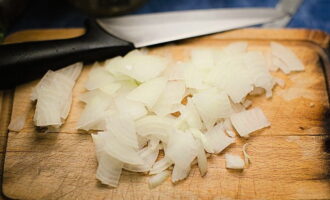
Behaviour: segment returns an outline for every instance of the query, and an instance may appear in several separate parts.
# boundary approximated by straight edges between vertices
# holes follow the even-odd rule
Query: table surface
[[[9,34],[21,30],[39,28],[58,28],[79,27],[83,26],[83,22],[87,15],[77,10],[71,6],[64,0],[33,0],[22,15],[10,29]],[[241,7],[273,7],[277,4],[278,0],[199,0],[148,0],[143,6],[139,8],[131,14],[151,13],[158,12],[181,10],[202,9],[218,8]],[[305,0],[287,27],[298,28],[318,29],[330,33],[330,14],[328,11],[330,8],[330,0]]]

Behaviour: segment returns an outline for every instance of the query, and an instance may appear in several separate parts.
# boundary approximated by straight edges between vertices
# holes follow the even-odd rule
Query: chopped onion
[[[272,57],[272,59],[273,65],[281,69],[285,74],[289,74],[290,73],[290,69],[283,61],[276,57]]]
[[[160,173],[168,168],[172,165],[173,165],[173,162],[167,157],[165,157],[160,160],[154,163],[154,164],[150,170],[149,174],[156,174]]]
[[[56,72],[49,70],[34,89],[30,99],[37,100],[36,108],[34,118],[34,122],[36,126],[60,126],[63,120],[65,120],[69,112],[71,106],[72,98],[72,90],[74,86],[77,74],[80,74],[81,69],[81,65],[71,65],[66,69],[59,72],[57,70]]]
[[[190,165],[185,168],[180,168],[182,167],[178,165],[174,165],[173,171],[172,172],[172,176],[171,178],[173,183],[177,182],[184,179],[188,176],[191,169]]]
[[[192,128],[188,130],[190,131],[189,132],[195,137],[197,141],[201,142],[202,145],[205,150],[209,153],[214,153],[214,148],[215,148],[213,144],[213,142],[209,141],[207,137],[200,131],[197,129]]]
[[[170,174],[169,170],[173,169],[172,174],[172,183],[185,179],[189,174],[192,165],[197,163],[202,177],[207,173],[207,158],[212,153],[219,154],[235,142],[236,130],[241,137],[248,137],[250,133],[271,125],[259,107],[247,110],[253,104],[249,95],[261,95],[265,93],[265,97],[271,97],[273,88],[276,83],[283,86],[284,82],[270,74],[269,70],[276,70],[278,66],[286,73],[303,70],[303,65],[292,52],[283,56],[283,52],[292,51],[276,43],[271,43],[272,53],[272,58],[266,59],[263,53],[255,51],[247,51],[248,44],[244,42],[233,43],[222,49],[198,48],[190,50],[190,60],[175,62],[169,55],[165,58],[149,54],[142,50],[135,50],[122,57],[118,57],[107,60],[103,66],[97,63],[89,74],[89,78],[86,82],[86,87],[89,91],[79,97],[86,105],[77,124],[80,129],[101,131],[96,135],[92,135],[95,144],[98,163],[97,178],[103,183],[116,187],[123,167],[127,171],[148,173],[154,176],[149,179],[149,187],[153,188],[165,181]],[[78,74],[70,69],[60,73],[52,72],[47,73],[33,92],[32,99],[38,99],[36,112],[41,114],[34,117],[36,122],[38,116],[46,116],[47,111],[55,114],[46,117],[47,122],[52,122],[52,127],[58,129],[70,110],[70,103],[63,103],[63,99],[71,100],[72,96],[63,94],[71,91]],[[249,157],[246,151],[247,142],[243,147],[244,160],[237,155],[225,154],[226,167],[232,169],[243,169],[245,164],[249,165]],[[62,80],[59,85],[52,85],[52,79]],[[164,151],[164,157],[159,159],[160,150]],[[51,104],[55,104],[52,108],[47,108]]]
[[[254,108],[249,110],[238,113],[233,114],[230,118],[233,125],[236,130],[239,134],[240,136],[244,137],[248,137],[249,134],[257,130],[270,126],[270,123],[260,108]]]
[[[304,70],[304,66],[300,60],[297,57],[293,51],[279,43],[275,42],[271,42],[271,46],[272,54],[283,61],[288,67],[289,67],[290,71],[302,71]]]
[[[9,125],[8,128],[10,131],[14,131],[18,132],[22,130],[25,124],[26,119],[26,115],[20,115],[11,120]]]
[[[160,116],[165,116],[171,113],[177,108],[181,101],[185,93],[185,85],[183,81],[169,81],[166,86],[164,90],[151,110]]]
[[[150,179],[149,177],[149,188],[151,189],[156,187],[163,183],[170,175],[170,172],[166,170],[167,171],[164,171],[151,177]]]
[[[124,163],[135,165],[145,164],[144,163],[144,162],[140,156],[139,155],[137,150],[127,145],[120,140],[115,137],[111,132],[99,132],[98,134],[100,138],[101,138],[107,142],[105,143],[104,144],[104,151],[111,156]]]
[[[155,115],[148,115],[146,116],[141,118],[136,121],[136,128],[137,134],[138,134],[143,137],[148,137],[152,136],[157,138],[161,140],[163,142],[167,143],[168,137],[168,136],[173,130],[173,120],[169,118],[163,117],[159,117]]]
[[[179,167],[182,169],[186,169],[191,166],[190,165],[197,155],[197,151],[196,142],[192,135],[189,133],[180,131],[176,131],[175,133],[170,134],[169,139],[165,153],[166,156],[174,162],[175,166],[175,167]]]
[[[191,88],[200,90],[201,89],[205,89],[209,87],[204,81],[205,80],[208,74],[208,70],[202,69],[191,63],[186,63],[185,69],[184,72],[184,77],[185,83],[187,88]]]
[[[241,104],[246,108],[247,108],[251,106],[252,105],[252,101],[250,100],[246,100]]]
[[[88,79],[85,84],[85,88],[88,90],[92,90],[104,87],[108,85],[113,83],[115,79],[114,78],[111,74],[106,71],[103,67],[99,67],[97,64],[95,67],[94,66],[89,74],[89,75]]]
[[[98,96],[94,96],[86,106],[82,113],[81,114],[80,118],[77,123],[77,127],[78,129],[87,130],[104,130],[105,128],[105,118],[107,115],[107,110],[109,106],[111,103],[111,101],[107,99],[103,99]]]
[[[244,161],[247,166],[250,164],[250,157],[247,153],[246,150],[246,146],[247,148],[248,143],[247,143],[243,145],[242,150],[244,157]]]
[[[199,140],[198,143],[198,152],[197,156],[198,166],[202,177],[203,176],[207,173],[207,158],[205,153],[204,148],[201,142]]]
[[[142,103],[146,105],[148,109],[151,109],[155,104],[162,93],[166,86],[167,81],[164,77],[160,77],[148,81],[143,83],[140,85],[135,89],[128,94],[127,98],[130,100],[137,101]]]
[[[106,119],[106,130],[108,131],[124,144],[133,148],[138,149],[138,142],[135,127],[135,123],[131,117],[120,113],[118,114],[114,114],[110,116]]]
[[[145,104],[139,103],[141,102],[132,101],[128,99],[123,95],[120,95],[115,98],[114,102],[116,106],[117,110],[121,111],[120,112],[125,114],[128,115],[135,120],[147,115],[148,112],[144,105]]]
[[[229,117],[232,112],[232,110],[230,102],[227,95],[223,92],[219,91],[215,88],[213,88],[200,92],[193,96],[192,100],[196,107],[207,129],[208,129],[212,128],[217,120],[216,119]]]
[[[282,88],[284,88],[285,84],[285,81],[282,79],[278,78],[274,78],[275,81],[277,85],[278,85]]]
[[[226,166],[226,168],[231,169],[237,169],[241,170],[244,169],[244,160],[239,156],[230,154],[226,153],[228,154],[225,154]]]
[[[196,67],[205,69],[212,68],[214,64],[214,52],[212,49],[208,48],[203,48],[205,49],[200,48],[191,50],[191,61]]]
[[[203,126],[200,116],[195,106],[191,100],[189,97],[187,105],[180,111],[181,114],[178,120],[178,122],[177,126],[179,129],[184,130],[188,129],[190,127],[192,128],[201,129]]]
[[[92,137],[96,148],[96,152],[98,163],[98,167],[96,173],[96,178],[102,182],[104,184],[105,184],[109,185],[113,187],[117,187],[119,182],[120,176],[122,171],[123,163],[120,161],[114,158],[105,152],[104,149],[105,142],[102,137],[99,136],[101,135],[92,134]]]
[[[168,63],[168,60],[158,56],[144,54],[137,50],[134,50],[126,55],[124,58],[118,57],[114,60],[110,61],[106,63],[106,69],[113,73],[120,73],[128,76],[140,82],[144,82],[152,79],[156,77],[161,74],[161,73],[165,68]]]
[[[231,144],[234,143],[235,139],[227,136],[226,135],[222,124],[218,124],[204,134],[207,140],[213,146],[214,150],[215,153],[219,153],[221,152],[227,147]]]
[[[145,164],[136,165],[124,164],[123,168],[130,171],[137,172],[146,172],[150,170],[152,166],[155,162],[158,156],[159,152],[159,140],[157,139],[153,139],[155,140],[150,140],[149,145],[146,147],[138,151],[139,156],[143,159],[144,163]]]

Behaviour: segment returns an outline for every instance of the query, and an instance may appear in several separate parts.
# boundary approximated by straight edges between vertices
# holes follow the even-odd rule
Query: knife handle
[[[131,43],[130,43],[115,37],[106,32],[94,21],[90,20],[86,20],[85,24],[86,30],[85,34],[76,38],[56,40],[42,41],[0,45],[0,89],[7,89],[12,88],[19,84],[33,80],[45,74],[49,69],[54,70],[61,68],[79,61],[83,61],[84,63],[88,63],[125,54],[135,48]]]

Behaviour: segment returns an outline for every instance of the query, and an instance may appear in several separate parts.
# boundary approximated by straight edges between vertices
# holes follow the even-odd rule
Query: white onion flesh
[[[154,176],[149,179],[149,187],[154,188],[166,180],[172,169],[172,182],[177,182],[188,177],[192,165],[197,163],[202,177],[207,173],[207,157],[213,154],[219,154],[235,143],[236,131],[240,137],[247,137],[254,131],[270,126],[269,122],[260,108],[251,108],[253,103],[251,95],[264,95],[270,99],[275,83],[283,87],[283,81],[273,77],[269,70],[273,71],[279,68],[286,73],[303,70],[303,66],[291,50],[276,43],[271,44],[272,55],[268,52],[269,59],[260,51],[250,51],[246,42],[235,42],[222,49],[201,47],[190,50],[190,60],[174,61],[171,56],[160,56],[152,55],[144,50],[134,50],[123,57],[119,56],[108,60],[104,64],[96,63],[89,75],[89,79],[85,83],[88,91],[79,97],[86,105],[77,124],[79,129],[90,130],[99,130],[98,134],[92,136],[95,144],[98,163],[97,177],[102,183],[117,187],[122,168],[134,172],[143,172]],[[57,79],[62,81],[61,85],[35,90],[31,98],[38,99],[37,104],[45,104],[35,111],[45,115],[49,110],[56,115],[47,116],[46,121],[53,121],[53,127],[58,129],[63,119],[70,110],[70,104],[61,102],[55,97],[59,96],[59,86],[63,87],[66,92],[70,91],[78,74],[66,69],[68,75],[59,74]],[[243,169],[250,161],[244,144],[243,149],[244,160],[235,155],[225,154],[226,168],[233,169]],[[50,81],[46,78],[40,81],[40,85],[48,85]],[[48,108],[50,102],[59,104],[53,108]],[[50,72],[44,77],[52,77],[54,72]],[[70,101],[72,94],[63,96]],[[161,149],[165,155],[160,159]],[[291,51],[287,56],[282,53]],[[50,97],[46,96],[50,92]]]
[[[214,152],[218,154],[219,153],[221,152],[231,144],[234,143],[235,139],[227,136],[224,131],[223,125],[222,124],[218,124],[204,134],[207,140],[213,146],[214,150]]]
[[[96,154],[98,162],[98,167],[96,173],[96,178],[101,181],[101,183],[109,185],[113,187],[117,187],[119,182],[120,176],[122,171],[123,163],[120,161],[114,158],[105,152],[103,147],[104,147],[105,142],[101,136],[99,135],[92,134],[92,136],[95,146],[96,150]]]
[[[201,142],[199,140],[198,143],[198,152],[197,157],[198,165],[201,176],[202,176],[206,175],[207,171],[207,158],[205,153],[204,148]]]
[[[180,181],[186,178],[189,174],[191,169],[190,165],[185,168],[183,168],[178,165],[174,165],[173,171],[172,172],[172,176],[171,178],[173,183]]]
[[[183,81],[169,81],[166,86],[160,97],[159,97],[157,101],[152,108],[151,111],[155,112],[157,115],[161,116],[165,116],[173,112],[175,112],[175,110],[180,103],[185,93],[185,85]]]
[[[267,119],[263,112],[260,108],[254,108],[249,110],[238,113],[234,113],[230,118],[233,125],[236,130],[239,134],[240,136],[245,137],[246,137],[251,133],[257,130],[270,126],[270,122]]]
[[[82,63],[76,63],[60,70],[55,72],[50,70],[47,72],[34,89],[31,95],[31,100],[37,100],[36,108],[34,117],[34,121],[35,125],[43,127],[48,126],[60,126],[67,117],[68,116],[72,101],[72,92],[75,82],[79,75],[82,69]]]
[[[163,117],[159,117],[155,115],[148,115],[136,121],[136,128],[137,134],[138,134],[143,137],[148,137],[152,136],[160,139],[161,141],[166,143],[168,139],[169,134],[173,131],[172,123],[173,120],[169,118]]]
[[[156,174],[160,173],[165,170],[169,168],[169,167],[174,164],[173,163],[169,158],[165,157],[160,160],[154,163],[154,164],[150,170],[149,174]]]
[[[160,185],[171,175],[170,171],[166,171],[168,170],[164,171],[151,177],[150,179],[149,177],[149,188],[151,189],[156,187]]]
[[[154,106],[158,99],[161,95],[166,86],[167,81],[164,77],[160,77],[148,81],[143,83],[129,93],[127,97],[130,100],[140,102],[146,105],[148,109],[150,109]]]
[[[128,76],[140,82],[144,82],[152,79],[158,76],[165,68],[168,63],[167,59],[158,56],[150,55],[145,54],[137,50],[134,50],[126,55],[124,58],[117,57],[116,60],[110,61],[106,64],[106,69],[111,72],[115,71],[116,73],[120,73]]]
[[[246,165],[249,165],[250,163],[250,157],[247,152],[246,150],[248,143],[247,143],[243,145],[242,150],[244,157],[244,161]]]
[[[207,129],[211,129],[214,125],[217,120],[216,119],[229,117],[231,115],[232,111],[231,105],[227,95],[223,92],[221,92],[214,88],[213,88],[206,90],[199,93],[193,96],[192,100],[198,111]]]
[[[175,133],[170,134],[165,155],[174,162],[175,166],[180,168],[183,169],[190,167],[190,163],[196,158],[198,149],[196,145],[196,141],[190,133],[180,131],[176,131]]]
[[[18,116],[10,121],[10,123],[8,127],[9,130],[12,131],[18,132],[22,130],[25,124],[26,119],[26,115],[22,115]]]
[[[288,67],[290,71],[302,71],[304,70],[304,66],[301,61],[300,61],[292,50],[286,47],[279,43],[275,42],[271,42],[271,46],[272,54],[278,58],[285,63]]]
[[[225,154],[226,166],[226,168],[231,169],[235,169],[240,170],[244,169],[244,164],[245,166],[244,160],[239,156],[231,154]]]

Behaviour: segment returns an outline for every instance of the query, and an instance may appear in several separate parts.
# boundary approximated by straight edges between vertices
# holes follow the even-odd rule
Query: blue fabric
[[[82,26],[84,20],[87,16],[74,8],[65,1],[57,0],[33,0],[23,15],[11,28],[8,32],[14,32],[19,30],[35,28],[55,28],[78,27]],[[278,0],[150,0],[132,14],[148,13],[169,11],[199,9],[221,8],[238,7],[274,7]],[[330,33],[330,0],[305,0],[297,12],[293,17],[291,22],[289,23],[288,27],[300,28],[319,29]]]

